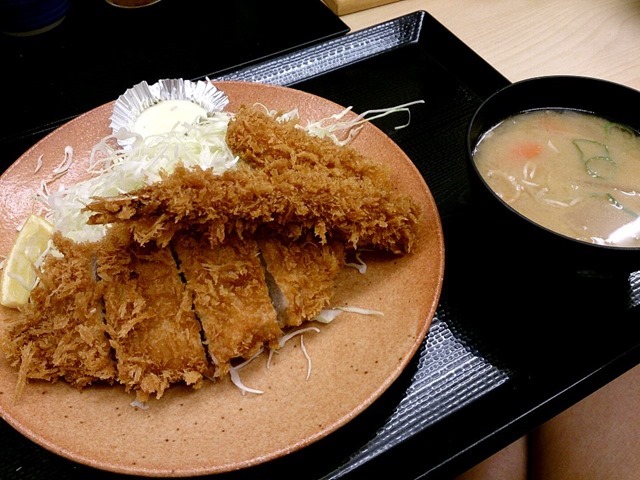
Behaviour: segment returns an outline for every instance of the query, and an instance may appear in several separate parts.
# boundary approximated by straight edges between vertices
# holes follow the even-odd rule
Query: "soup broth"
[[[584,242],[613,246],[640,247],[640,137],[631,129],[588,113],[569,110],[535,110],[513,116],[495,126],[480,139],[473,154],[473,160],[486,183],[505,202],[518,212],[548,229]]]

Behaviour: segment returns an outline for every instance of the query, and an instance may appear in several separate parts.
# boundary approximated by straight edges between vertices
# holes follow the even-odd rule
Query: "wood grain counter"
[[[636,0],[552,0],[485,0],[463,1],[439,0],[402,0],[340,16],[342,20],[354,31],[418,10],[427,11],[512,82],[535,76],[560,74],[583,75],[606,79],[640,89],[640,3]]]

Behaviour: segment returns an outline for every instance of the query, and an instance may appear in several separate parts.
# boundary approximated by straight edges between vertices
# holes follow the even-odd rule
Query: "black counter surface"
[[[3,98],[3,120],[0,132],[0,166],[3,170],[33,143],[66,121],[104,103],[114,100],[128,88],[144,80],[150,83],[165,78],[201,79],[212,73],[253,63],[347,33],[349,28],[319,0],[266,2],[253,0],[222,2],[207,0],[165,0],[145,8],[125,9],[111,6],[104,0],[71,0],[69,12],[61,24],[48,32],[31,36],[13,36],[0,33],[0,94]]]

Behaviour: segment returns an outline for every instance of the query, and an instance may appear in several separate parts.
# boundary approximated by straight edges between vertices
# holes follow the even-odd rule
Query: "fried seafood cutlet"
[[[136,391],[138,400],[145,401],[153,394],[159,399],[172,383],[183,382],[196,388],[201,387],[203,376],[211,373],[201,338],[200,325],[192,310],[191,299],[182,282],[174,259],[169,249],[148,245],[143,247],[132,244],[128,231],[114,226],[101,242],[98,252],[98,275],[102,286],[106,321],[117,361],[118,380],[130,391]]]
[[[259,241],[261,255],[264,264],[271,297],[278,313],[279,322],[285,327],[294,327],[312,319],[320,313],[323,308],[327,307],[332,299],[336,277],[345,265],[344,246],[340,243],[334,242],[323,245],[310,241],[284,242],[277,238],[268,238]]]
[[[94,248],[92,244],[76,243],[57,234],[52,238],[58,253],[47,255],[39,277],[39,283],[31,292],[30,301],[19,314],[17,320],[8,326],[4,346],[10,362],[19,368],[18,394],[28,379],[54,381],[61,378],[78,387],[83,387],[96,381],[112,383],[116,376],[115,364],[110,354],[110,345],[105,334],[100,291],[96,282]]]
[[[193,235],[178,235],[171,244],[175,252],[188,289],[192,294],[194,309],[201,322],[208,351],[216,367],[215,377],[228,373],[230,361],[235,358],[250,358],[261,351],[263,347],[275,348],[282,333],[268,292],[263,269],[260,262],[257,244],[254,240],[229,237],[224,243],[212,245],[207,239]]]
[[[291,169],[298,169],[302,170],[317,169],[323,170],[325,174],[335,178],[350,176],[361,178],[367,178],[382,188],[389,187],[391,176],[388,168],[365,157],[352,147],[338,145],[328,138],[320,138],[309,135],[304,129],[299,128],[297,120],[277,121],[261,108],[243,105],[238,110],[228,125],[226,140],[230,149],[250,166],[276,174]]]
[[[375,248],[401,254],[411,250],[415,237],[415,229],[421,211],[410,197],[399,194],[392,190],[380,190],[377,185],[369,180],[355,177],[331,178],[322,171],[312,170],[289,170],[273,177],[263,171],[243,166],[218,176],[209,170],[178,168],[159,183],[139,189],[121,197],[96,199],[86,207],[92,213],[89,220],[90,224],[122,223],[132,231],[137,242],[142,244],[153,240],[165,246],[178,231],[187,231],[194,226],[207,229],[212,240],[222,242],[227,234],[234,232],[241,237],[263,228],[274,234],[293,240],[312,234],[322,243],[332,240],[348,243],[355,248]]]

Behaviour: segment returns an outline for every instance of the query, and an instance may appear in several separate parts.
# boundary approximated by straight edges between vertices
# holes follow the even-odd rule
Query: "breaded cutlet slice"
[[[48,255],[45,259],[40,276],[39,284],[32,290],[30,300],[20,313],[17,321],[9,326],[4,343],[10,363],[20,368],[17,394],[29,379],[52,381],[62,378],[80,388],[97,381],[111,383],[116,377],[115,363],[111,356],[111,350],[105,331],[99,286],[96,282],[94,248],[93,244],[75,243],[56,232],[53,238],[57,253]]]
[[[206,344],[211,358],[216,367],[215,378],[228,374],[230,362],[236,358],[249,359],[264,348],[275,348],[282,333],[268,292],[256,242],[250,238],[239,239],[232,235],[223,243],[214,246],[205,238],[189,233],[174,237],[172,246],[177,256],[181,271],[186,279],[187,289],[191,292],[195,311],[202,325]]]
[[[196,388],[200,387],[204,376],[211,372],[201,338],[200,325],[192,309],[190,297],[182,281],[172,254],[168,248],[161,249],[151,245],[141,247],[131,241],[130,234],[124,229],[114,226],[100,244],[98,255],[98,275],[103,286],[106,321],[117,361],[118,380],[125,386],[127,391],[136,391],[138,401],[147,401],[152,394],[159,398],[172,383],[183,382]]]
[[[287,242],[275,237],[259,240],[260,253],[266,270],[266,275],[272,298],[277,311],[280,324],[284,327],[298,326],[318,315],[322,309],[328,306],[333,296],[336,278],[345,264],[345,251],[342,243],[334,242],[326,244],[310,241]]]

